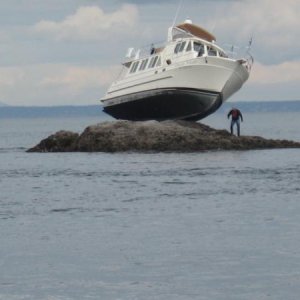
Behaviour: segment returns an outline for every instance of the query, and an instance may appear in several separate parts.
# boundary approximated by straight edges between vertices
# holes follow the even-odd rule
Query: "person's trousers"
[[[240,120],[238,119],[236,120],[232,120],[231,122],[230,131],[231,129],[231,134],[234,134],[234,125],[236,125],[237,129],[237,135],[240,136]]]

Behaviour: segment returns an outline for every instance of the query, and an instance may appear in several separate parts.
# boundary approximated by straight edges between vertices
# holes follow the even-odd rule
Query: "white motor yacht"
[[[118,79],[114,81],[101,101],[105,112],[117,119],[134,120],[160,120],[177,119],[197,121],[214,112],[233,94],[240,89],[249,76],[253,60],[251,56],[247,59],[234,59],[228,56],[224,50],[216,44],[216,38],[211,33],[187,20],[183,23],[169,28],[167,42],[162,47],[152,47],[148,53],[142,54],[140,50],[135,51],[131,48],[123,65],[123,69]]]

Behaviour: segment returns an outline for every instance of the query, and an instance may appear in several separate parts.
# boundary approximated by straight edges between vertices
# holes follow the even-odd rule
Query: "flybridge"
[[[183,23],[170,28],[169,31],[168,37],[168,41],[174,40],[188,36],[192,36],[205,40],[209,42],[214,42],[216,41],[216,37],[203,28],[193,24],[191,20],[187,20]]]
[[[169,28],[168,32],[167,43],[170,43],[180,39],[189,38],[194,38],[203,40],[205,42],[211,43],[215,43],[216,37],[212,34],[203,28],[193,24],[191,20],[187,20],[183,23]],[[126,56],[127,62],[130,61],[139,59],[149,55],[149,49],[140,49],[128,48]],[[165,45],[154,46],[154,44],[151,45],[150,55],[159,53],[165,49]]]

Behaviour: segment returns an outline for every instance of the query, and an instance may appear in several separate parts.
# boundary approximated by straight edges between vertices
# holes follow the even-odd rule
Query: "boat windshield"
[[[205,47],[202,43],[196,42],[194,42],[194,52],[195,50],[198,54],[198,56],[203,56],[205,52]]]
[[[188,44],[187,48],[186,49],[187,53],[189,50],[190,52],[192,48],[191,43],[192,45],[191,40]]]
[[[208,55],[211,56],[217,56],[218,54],[216,53],[218,53],[216,49],[212,47],[208,47],[208,48],[207,52],[208,50]]]
[[[185,40],[184,42],[181,42],[177,43],[176,48],[175,46],[174,53],[176,54],[183,51],[186,45],[186,44]]]

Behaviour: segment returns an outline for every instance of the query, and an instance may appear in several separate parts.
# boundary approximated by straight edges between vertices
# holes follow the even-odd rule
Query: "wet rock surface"
[[[141,122],[123,121],[111,121],[89,126],[80,134],[68,131],[60,131],[43,140],[37,145],[26,152],[123,152],[127,151],[144,152],[189,152],[215,150],[244,150],[286,148],[300,148],[300,143],[295,141],[267,139],[257,136],[243,136],[237,137],[231,134],[226,130],[217,130],[205,125],[199,123],[184,121],[166,121],[162,122],[152,121]]]

